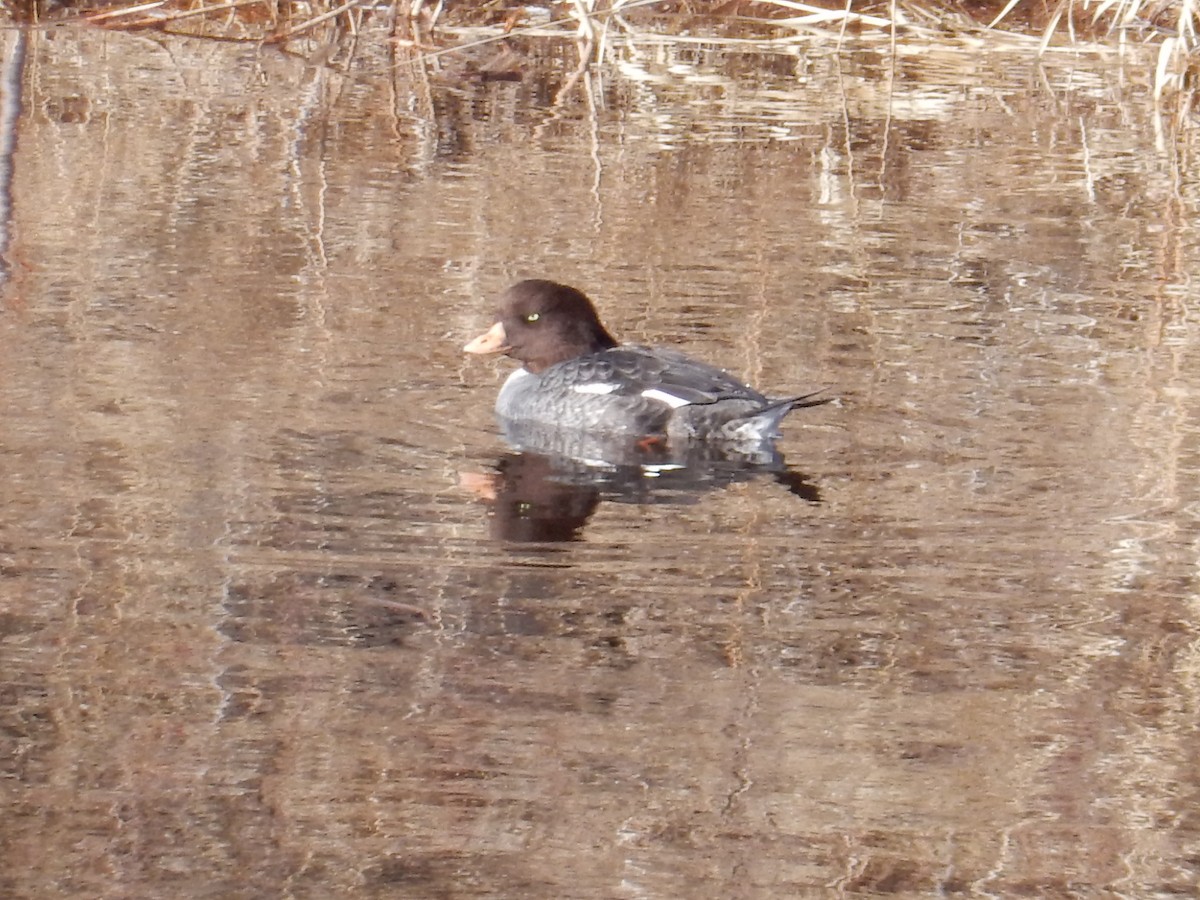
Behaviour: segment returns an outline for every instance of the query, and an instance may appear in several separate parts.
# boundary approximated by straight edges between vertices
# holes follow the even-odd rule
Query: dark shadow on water
[[[813,504],[821,501],[819,489],[806,475],[789,467],[777,449],[769,442],[749,447],[702,445],[676,449],[619,438],[603,437],[562,430],[546,431],[502,423],[504,435],[514,450],[499,457],[493,474],[465,477],[465,484],[488,503],[490,511],[490,531],[492,538],[516,543],[576,541],[603,501],[647,505],[698,503],[709,492],[759,478],[770,478],[799,499]]]

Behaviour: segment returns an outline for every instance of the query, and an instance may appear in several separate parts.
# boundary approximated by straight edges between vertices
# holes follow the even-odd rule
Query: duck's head
[[[496,321],[488,331],[468,343],[464,348],[465,352],[477,354],[503,353],[521,362],[528,371],[538,373],[557,363],[617,346],[617,342],[601,323],[592,303],[586,295],[571,287],[547,280],[532,279],[518,282],[500,296]]]

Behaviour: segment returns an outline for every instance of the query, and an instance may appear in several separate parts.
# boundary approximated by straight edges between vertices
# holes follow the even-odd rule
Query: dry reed
[[[14,18],[27,22],[70,16],[102,28],[149,29],[208,38],[290,45],[300,39],[316,39],[325,49],[348,34],[357,39],[367,19],[385,21],[387,39],[430,58],[518,36],[577,40],[584,64],[603,58],[604,43],[610,32],[655,33],[661,40],[780,41],[824,31],[844,41],[849,33],[880,32],[894,41],[919,43],[948,35],[973,37],[982,45],[1023,45],[1032,53],[1142,43],[1158,45],[1153,77],[1155,102],[1181,125],[1191,120],[1200,69],[1199,0],[853,0],[817,2],[794,0],[554,0],[545,7],[514,0],[495,0],[447,5],[444,0],[158,0],[130,3],[87,0],[48,7],[48,0],[19,0],[5,6]]]

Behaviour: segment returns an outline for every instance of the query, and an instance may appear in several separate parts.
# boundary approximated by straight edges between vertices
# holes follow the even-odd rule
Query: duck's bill
[[[510,349],[507,343],[507,337],[502,323],[498,321],[485,333],[475,338],[464,346],[464,352],[475,354],[484,354],[504,352]]]

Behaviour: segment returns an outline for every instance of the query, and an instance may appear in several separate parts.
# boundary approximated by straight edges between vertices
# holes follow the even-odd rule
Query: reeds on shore
[[[319,58],[341,39],[359,39],[370,21],[372,35],[380,34],[419,58],[440,56],[517,36],[578,42],[581,67],[602,60],[606,37],[614,33],[652,30],[661,40],[780,42],[824,32],[840,41],[874,35],[897,43],[918,44],[946,39],[971,40],[979,47],[1019,45],[1033,54],[1140,45],[1154,46],[1154,102],[1180,126],[1192,121],[1200,63],[1200,0],[549,0],[545,3],[505,0],[453,3],[440,0],[12,0],[4,7],[11,17],[26,23],[74,19],[108,29],[153,30],[210,39],[276,44]]]

